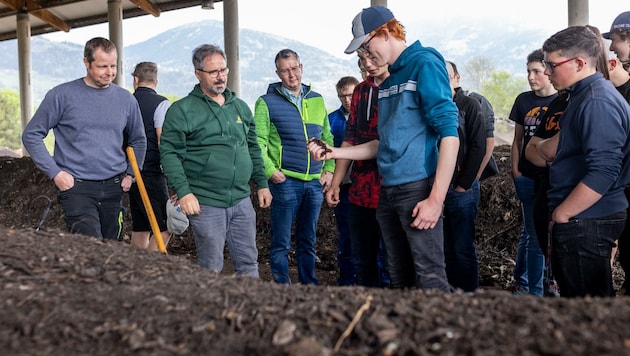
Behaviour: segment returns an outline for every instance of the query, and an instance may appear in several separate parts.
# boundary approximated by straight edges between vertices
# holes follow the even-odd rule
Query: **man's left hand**
[[[124,192],[128,192],[129,191],[132,184],[135,180],[133,176],[127,175],[122,179],[121,186]]]
[[[442,213],[442,205],[432,201],[428,198],[417,203],[412,212],[412,217],[415,218],[411,225],[413,227],[420,230],[433,229],[437,224]]]

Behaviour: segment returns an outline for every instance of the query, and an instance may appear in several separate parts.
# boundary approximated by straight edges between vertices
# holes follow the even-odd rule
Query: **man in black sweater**
[[[166,203],[168,199],[168,190],[166,180],[162,172],[160,162],[159,141],[166,112],[170,105],[168,99],[157,94],[155,89],[158,82],[157,75],[158,71],[156,63],[151,62],[142,62],[137,64],[132,74],[134,79],[134,95],[138,102],[141,112],[147,139],[147,147],[145,160],[141,174],[154,213],[160,230],[164,246],[168,244],[171,234],[167,231],[166,214]],[[158,249],[155,239],[150,239],[151,226],[137,185],[134,181],[129,192],[131,214],[132,218],[132,229],[131,244],[146,249],[157,251]]]
[[[478,262],[475,244],[475,223],[480,195],[479,190],[479,181],[477,176],[486,151],[485,119],[482,113],[480,103],[475,99],[467,95],[462,89],[458,87],[452,63],[447,60],[446,65],[453,94],[453,99],[459,109],[459,120],[458,131],[460,143],[456,168],[444,204],[444,245],[447,278],[452,287],[461,289],[467,292],[472,292],[479,286]]]

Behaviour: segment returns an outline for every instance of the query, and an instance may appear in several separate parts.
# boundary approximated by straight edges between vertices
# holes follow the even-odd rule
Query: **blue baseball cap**
[[[354,37],[353,39],[344,52],[347,54],[351,54],[357,50],[365,40],[370,33],[388,22],[394,18],[393,13],[388,8],[381,6],[373,6],[364,9],[355,17],[352,23],[352,32]]]
[[[630,11],[627,11],[620,14],[614,19],[613,23],[609,32],[601,34],[606,39],[611,39],[611,34],[618,30],[630,30]]]

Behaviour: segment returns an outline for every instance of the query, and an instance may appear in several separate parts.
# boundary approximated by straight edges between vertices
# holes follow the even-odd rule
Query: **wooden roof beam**
[[[154,16],[155,17],[159,17],[161,12],[161,11],[158,6],[155,5],[152,1],[148,0],[130,0],[130,1],[144,11]]]
[[[61,31],[68,32],[71,27],[64,21],[55,15],[51,12],[45,9],[40,5],[31,0],[22,1],[20,0],[0,0],[0,4],[1,3],[14,10],[19,11],[24,11],[36,17],[50,25],[55,28]]]

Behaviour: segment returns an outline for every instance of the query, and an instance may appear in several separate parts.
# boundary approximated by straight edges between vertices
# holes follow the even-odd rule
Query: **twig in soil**
[[[106,259],[104,263],[104,265],[108,265],[111,260],[115,255],[115,253],[113,253],[109,255]]]
[[[20,257],[15,255],[10,254],[0,253],[0,258],[11,258],[16,260],[22,263],[25,266],[20,266],[14,265],[10,263],[3,263],[16,270],[18,270],[28,275],[33,275],[34,273],[33,271],[34,269],[27,261]]]
[[[336,343],[334,349],[334,353],[338,352],[343,342],[352,332],[358,323],[363,313],[370,308],[371,301],[373,299],[371,295],[368,295],[365,302],[358,310],[356,314],[352,320],[349,325],[339,338]]]
[[[507,226],[503,229],[495,233],[491,236],[490,236],[485,240],[491,240],[513,229],[518,226],[521,222],[520,221],[516,221],[516,219],[512,219]]]

